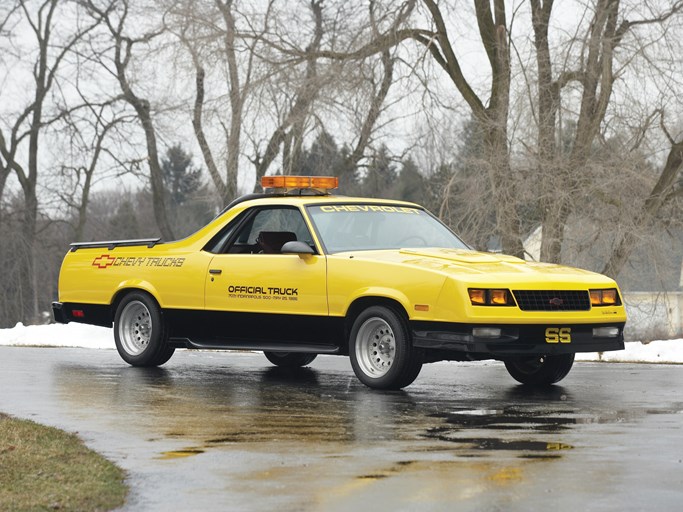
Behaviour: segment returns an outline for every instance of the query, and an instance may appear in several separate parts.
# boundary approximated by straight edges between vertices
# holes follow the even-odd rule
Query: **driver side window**
[[[299,210],[292,207],[272,207],[260,209],[242,224],[232,242],[227,249],[226,253],[279,254],[282,247],[286,242],[298,240],[306,243],[313,247],[312,237]]]

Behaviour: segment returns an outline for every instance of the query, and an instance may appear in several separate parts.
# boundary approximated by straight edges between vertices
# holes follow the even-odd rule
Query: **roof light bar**
[[[338,178],[327,176],[304,176],[279,175],[275,176],[264,176],[261,180],[261,184],[264,190],[269,189],[306,189],[329,190],[338,188]]]

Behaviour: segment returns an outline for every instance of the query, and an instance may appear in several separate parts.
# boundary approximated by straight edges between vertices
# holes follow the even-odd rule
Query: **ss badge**
[[[567,327],[559,328],[554,327],[550,327],[545,330],[545,339],[546,343],[571,343],[571,328]]]

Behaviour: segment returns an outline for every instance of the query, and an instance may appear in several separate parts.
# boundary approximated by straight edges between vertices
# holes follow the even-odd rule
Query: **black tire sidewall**
[[[401,315],[392,309],[384,306],[371,306],[362,311],[355,319],[349,337],[349,356],[353,370],[359,380],[369,387],[377,389],[399,389],[408,385],[413,382],[419,373],[422,363],[418,353],[412,346],[412,341],[407,323]],[[373,377],[365,373],[358,362],[356,354],[356,339],[361,326],[369,319],[375,317],[380,318],[388,323],[394,334],[394,339],[396,347],[396,351],[393,364],[387,373],[380,377]]]
[[[508,372],[513,378],[522,384],[536,386],[548,386],[556,383],[562,380],[569,372],[573,365],[575,354],[563,354],[561,355],[547,356],[544,362],[535,373],[530,373],[519,370],[517,361],[513,360],[505,361],[505,365]]]
[[[167,331],[160,307],[154,299],[146,293],[142,292],[130,292],[120,301],[117,307],[114,322],[114,334],[117,350],[122,359],[133,366],[156,366],[164,363],[171,357],[174,349],[167,344]],[[123,347],[119,334],[121,314],[127,305],[134,301],[138,301],[145,305],[149,313],[152,326],[152,333],[148,345],[140,354],[134,355],[128,353]]]
[[[298,352],[287,352],[265,351],[264,352],[265,357],[273,364],[279,367],[288,368],[293,368],[306,366],[316,359],[317,354]]]

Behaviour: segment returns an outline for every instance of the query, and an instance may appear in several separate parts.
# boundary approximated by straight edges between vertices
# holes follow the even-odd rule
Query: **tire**
[[[544,356],[538,356],[530,358],[507,360],[505,362],[506,369],[513,378],[519,382],[526,385],[541,386],[548,386],[556,383],[562,380],[568,374],[572,367],[574,360],[574,354],[562,354],[564,355]]]
[[[268,351],[264,351],[265,357],[273,364],[279,367],[290,368],[302,367],[309,364],[316,359],[317,354],[292,352]]]
[[[122,359],[133,366],[144,367],[150,367],[162,365],[170,359],[176,349],[168,344],[168,332],[159,306],[151,296],[143,292],[130,292],[122,299],[117,308],[114,323],[114,333],[117,350]]]
[[[362,311],[354,321],[349,340],[349,353],[352,367],[359,380],[369,387],[376,389],[400,389],[409,385],[417,378],[422,366],[422,352],[413,348],[411,336],[405,319],[392,309],[382,306],[372,306]]]

